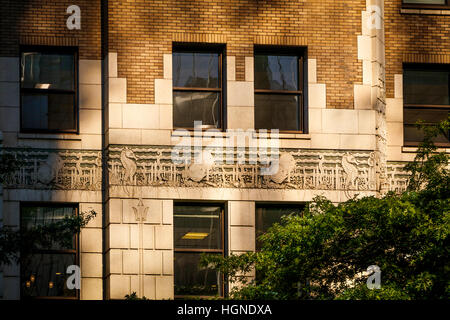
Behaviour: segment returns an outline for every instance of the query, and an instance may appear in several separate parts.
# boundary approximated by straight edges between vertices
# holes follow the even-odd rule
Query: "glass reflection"
[[[219,88],[219,53],[200,53],[176,52],[173,55],[173,86],[176,87],[205,88]]]
[[[298,57],[296,56],[263,55],[255,55],[255,89],[281,90],[298,91]]]
[[[75,86],[74,81],[74,58],[73,54],[48,54],[33,52],[22,52],[21,71],[21,78],[22,88],[48,89],[69,90],[74,90]]]
[[[175,91],[173,94],[173,98],[174,106],[173,104],[174,127],[194,127],[194,121],[202,121],[203,126],[210,126],[216,128],[220,127],[219,118],[220,113],[219,102],[220,97],[219,93],[211,92],[197,92]]]
[[[262,94],[255,94],[255,129],[269,129],[292,130],[299,130],[299,95]]]

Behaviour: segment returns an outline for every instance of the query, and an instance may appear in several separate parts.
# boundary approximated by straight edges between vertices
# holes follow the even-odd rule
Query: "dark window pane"
[[[76,130],[75,111],[75,103],[74,94],[28,94],[24,93],[22,96],[22,128],[27,129],[58,130]]]
[[[285,90],[297,91],[299,87],[298,84],[298,56],[286,56],[264,55],[255,55],[255,89]]]
[[[27,257],[25,263],[21,264],[22,270],[21,279],[22,295],[30,297],[76,297],[76,290],[71,290],[67,288],[66,282],[69,275],[66,272],[68,266],[76,264],[75,254],[34,254]]]
[[[206,269],[200,269],[199,265],[200,253],[184,253],[176,252],[174,255],[174,269],[175,295],[189,295],[212,296],[220,296],[222,291],[222,282],[220,274],[214,270]]]
[[[47,207],[32,207],[24,206],[21,210],[21,228],[25,230],[54,223],[61,221],[66,217],[73,216],[76,214],[76,209],[73,207],[55,207],[51,206]],[[53,244],[52,248],[44,248],[47,249],[57,250],[66,249],[75,249],[75,236],[74,241],[70,247],[64,248],[57,244]]]
[[[74,77],[74,54],[45,54],[33,52],[23,52],[22,57],[21,76],[22,88],[51,89],[75,90]]]
[[[450,73],[449,71],[430,70],[412,70],[404,69],[404,94],[405,104],[418,105],[416,104],[433,105],[450,105],[449,79]]]
[[[299,96],[295,95],[267,94],[255,94],[255,129],[269,129],[292,130],[299,130]]]
[[[175,52],[173,55],[173,87],[187,87],[210,88],[219,88],[219,53],[185,53]]]
[[[276,205],[271,206],[258,206],[256,209],[256,217],[255,221],[256,231],[256,249],[259,250],[261,249],[261,243],[258,239],[258,237],[267,232],[267,231],[273,224],[281,222],[281,217],[292,214],[295,215],[301,215],[304,207],[303,205],[292,206],[288,206],[284,205],[282,206]]]
[[[429,124],[437,123],[448,118],[448,110],[446,109],[419,108],[418,108],[404,108],[404,124],[414,124],[418,121],[421,120]]]
[[[222,249],[221,211],[221,207],[213,206],[174,206],[174,240],[175,248],[204,249]]]
[[[405,125],[404,128],[404,138],[405,142],[410,142],[419,143],[424,140],[424,136],[423,131],[418,129],[415,125]],[[434,143],[444,143],[446,144],[450,142],[449,137],[449,133],[445,134],[447,135],[441,134],[436,137],[432,139]]]
[[[173,96],[174,109],[173,111],[174,127],[194,127],[194,121],[202,121],[202,125],[217,128],[220,126],[220,112],[219,101],[220,97],[219,93],[209,92],[186,92],[174,91]]]
[[[424,121],[424,124],[435,124],[443,120],[447,119],[448,115],[448,109],[417,108],[416,108],[404,108],[404,138],[405,142],[413,142],[418,143],[423,141],[424,136],[423,131],[417,128],[416,123],[420,120]],[[449,143],[449,137],[448,133],[445,135],[441,134],[433,139],[434,143]]]

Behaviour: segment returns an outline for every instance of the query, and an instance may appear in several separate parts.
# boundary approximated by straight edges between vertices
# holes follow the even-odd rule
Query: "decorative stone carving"
[[[373,191],[377,190],[375,167],[375,156],[374,152],[358,151],[352,152],[287,149],[280,149],[279,170],[271,175],[261,175],[261,169],[267,166],[267,155],[257,155],[255,150],[247,149],[245,153],[245,159],[253,159],[252,164],[247,161],[243,162],[225,163],[216,159],[237,159],[235,150],[233,154],[227,153],[227,157],[223,157],[224,151],[220,149],[209,148],[202,150],[203,162],[177,163],[171,159],[172,147],[122,146],[110,146],[108,158],[109,180],[110,185],[123,186],[154,186],[177,187],[209,187],[234,188],[299,189]],[[127,154],[126,159],[132,159],[132,165],[124,166],[123,156]]]
[[[122,151],[120,157],[121,163],[125,170],[124,173],[124,180],[126,181],[133,182],[137,167],[136,164],[137,159],[135,155],[132,150],[126,147]]]
[[[5,188],[36,189],[55,189],[78,190],[101,190],[102,176],[102,157],[100,151],[76,150],[55,150],[33,149],[18,149],[6,148],[4,152],[15,156],[21,164],[20,169],[5,175]]]
[[[387,179],[386,182],[386,187],[388,191],[392,191],[398,193],[406,191],[409,181],[409,172],[404,169],[406,162],[388,162],[386,170]]]
[[[150,207],[145,207],[143,203],[141,198],[140,197],[138,205],[136,207],[132,207],[135,215],[136,221],[141,222],[146,221],[147,215],[149,208]]]
[[[214,159],[211,153],[207,150],[203,150],[202,153],[201,163],[194,163],[190,165],[187,169],[183,171],[182,176],[185,179],[191,179],[192,181],[199,182],[209,175],[209,170],[213,167],[214,163]]]
[[[280,157],[278,163],[278,169],[276,173],[272,175],[271,176],[271,180],[279,184],[283,183],[290,175],[292,171],[295,167],[295,161],[291,154],[285,153],[283,153]]]

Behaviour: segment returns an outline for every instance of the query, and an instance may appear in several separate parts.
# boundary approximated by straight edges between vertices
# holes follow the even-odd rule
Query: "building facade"
[[[0,221],[2,225],[23,228],[92,210],[98,214],[80,233],[72,247],[37,252],[27,265],[0,266],[0,299],[19,299],[28,296],[85,299],[122,299],[133,292],[151,299],[172,299],[178,297],[224,295],[230,288],[217,273],[196,268],[201,252],[227,255],[258,250],[257,236],[282,214],[301,210],[305,203],[322,194],[337,204],[355,196],[379,196],[389,191],[403,191],[408,180],[402,165],[413,159],[420,135],[413,125],[420,118],[431,124],[447,117],[450,103],[450,2],[446,0],[342,0],[276,0],[178,1],[174,0],[98,1],[0,0],[1,15],[0,76],[0,112],[1,152],[22,159],[21,168],[7,174],[0,189]],[[81,266],[81,290],[67,290],[65,282],[68,265]],[[436,140],[444,148],[449,146],[448,135]]]

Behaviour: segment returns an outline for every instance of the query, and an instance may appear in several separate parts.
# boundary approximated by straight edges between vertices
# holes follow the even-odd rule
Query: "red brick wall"
[[[353,108],[353,84],[362,82],[362,62],[357,60],[357,35],[361,33],[361,12],[366,6],[366,0],[219,0],[155,0],[151,1],[141,0],[129,1],[109,0],[109,50],[118,52],[118,77],[127,77],[128,103],[154,103],[153,87],[155,78],[163,78],[162,58],[163,53],[171,53],[172,42],[175,33],[200,34],[219,35],[227,41],[227,55],[236,56],[236,80],[244,80],[244,56],[253,56],[253,46],[255,37],[270,36],[303,38],[300,42],[308,46],[309,58],[317,58],[318,82],[327,84],[327,105],[332,108]]]
[[[394,97],[394,74],[402,74],[402,62],[446,63],[450,63],[450,16],[407,14],[400,14],[401,4],[401,0],[385,0],[385,32],[386,54],[386,81],[387,97],[390,98]]]
[[[100,26],[100,0],[0,0],[0,56],[19,56],[19,44],[62,45],[73,45],[79,47],[80,59],[101,59],[100,44],[101,39]],[[66,25],[66,21],[69,16],[66,12],[67,7],[74,4],[78,5],[81,10],[81,30],[69,30]]]

